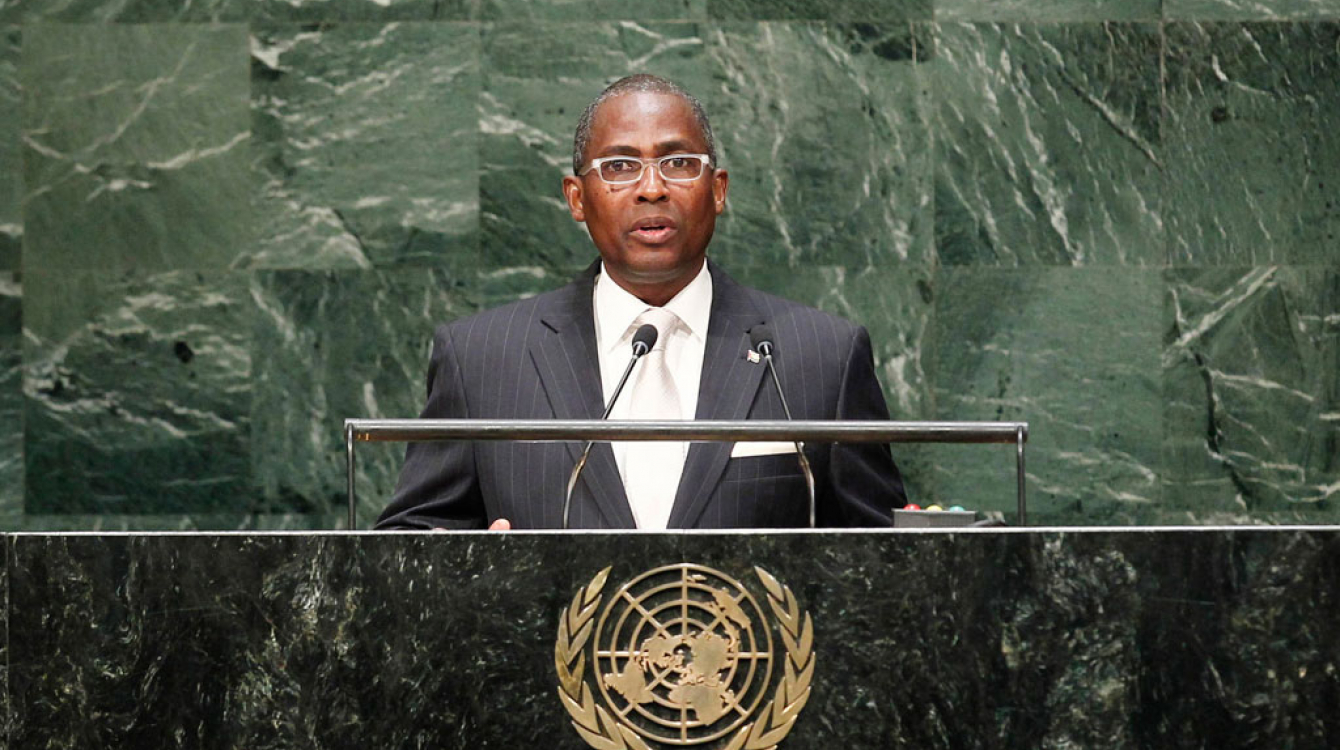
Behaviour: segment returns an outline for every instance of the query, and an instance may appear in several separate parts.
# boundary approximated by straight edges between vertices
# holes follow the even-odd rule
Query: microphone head
[[[749,332],[752,348],[765,356],[771,356],[774,346],[770,329],[766,324],[760,324],[751,328]]]
[[[658,338],[658,331],[654,325],[650,324],[644,324],[636,330],[633,336],[632,344],[634,356],[642,356],[651,350],[654,346]]]

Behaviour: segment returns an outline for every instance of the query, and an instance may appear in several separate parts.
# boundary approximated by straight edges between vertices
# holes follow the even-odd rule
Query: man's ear
[[[583,185],[581,179],[571,175],[562,177],[562,190],[569,209],[570,214],[575,222],[585,222],[585,212],[583,202]]]
[[[714,170],[712,178],[712,184],[715,213],[718,215],[722,214],[725,208],[729,182],[729,176],[726,170],[722,169]]]

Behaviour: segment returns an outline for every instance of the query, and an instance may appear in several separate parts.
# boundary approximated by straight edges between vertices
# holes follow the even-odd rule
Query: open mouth
[[[654,217],[638,222],[634,227],[631,234],[643,242],[654,244],[666,241],[676,232],[676,226],[674,222],[662,217]]]

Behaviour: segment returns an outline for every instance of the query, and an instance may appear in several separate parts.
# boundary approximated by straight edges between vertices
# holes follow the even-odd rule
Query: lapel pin
[[[747,351],[747,358],[749,362],[756,364],[761,362],[761,357],[759,353],[752,349]]]

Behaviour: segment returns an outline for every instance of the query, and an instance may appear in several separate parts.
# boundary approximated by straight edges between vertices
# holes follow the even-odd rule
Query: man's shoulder
[[[739,285],[738,287],[761,313],[774,329],[802,327],[813,330],[821,330],[840,337],[846,338],[862,330],[861,326],[839,315],[822,310],[815,307],[769,293],[755,288]]]
[[[442,323],[437,328],[437,335],[469,338],[503,329],[514,330],[521,326],[528,326],[558,309],[573,294],[572,283],[562,287],[490,308]]]

